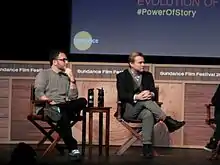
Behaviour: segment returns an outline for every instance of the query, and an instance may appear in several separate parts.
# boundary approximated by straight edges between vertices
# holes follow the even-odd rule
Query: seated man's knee
[[[153,118],[153,116],[152,112],[147,110],[143,110],[141,113],[143,114],[141,114],[143,119],[149,118]]]
[[[83,106],[86,106],[87,104],[87,100],[85,98],[81,97],[82,98],[78,98],[79,104]]]

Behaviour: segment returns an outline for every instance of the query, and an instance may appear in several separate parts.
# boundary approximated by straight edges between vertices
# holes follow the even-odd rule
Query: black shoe
[[[153,151],[152,144],[144,144],[143,147],[143,156],[148,159],[152,159],[153,157]]]
[[[185,125],[185,121],[178,121],[173,119],[169,116],[167,116],[165,120],[164,121],[164,122],[166,125],[170,133],[171,133],[179,129],[183,126]]]
[[[215,138],[211,137],[213,138],[210,138],[209,144],[208,142],[207,144],[204,148],[204,150],[211,152],[218,147],[217,146],[218,143]]]

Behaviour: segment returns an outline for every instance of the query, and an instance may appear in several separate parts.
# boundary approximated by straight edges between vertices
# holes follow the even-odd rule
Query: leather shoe
[[[173,119],[169,116],[167,116],[165,120],[164,121],[164,122],[166,125],[170,133],[171,133],[179,129],[183,126],[185,125],[185,121],[178,121],[174,119]]]
[[[143,147],[143,156],[148,159],[152,159],[153,157],[153,151],[152,144],[144,144]]]

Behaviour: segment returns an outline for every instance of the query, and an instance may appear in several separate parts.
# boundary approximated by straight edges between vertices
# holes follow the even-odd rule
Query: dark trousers
[[[215,107],[214,120],[215,118],[216,128],[214,132],[213,137],[214,138],[218,141],[220,140],[220,107]]]
[[[58,122],[58,126],[59,126],[58,132],[62,138],[67,147],[69,151],[76,149],[77,149],[77,143],[76,139],[72,136],[72,130],[70,124],[70,122],[75,120],[77,115],[79,115],[81,110],[86,107],[87,103],[87,100],[84,98],[77,98],[79,99],[75,100],[69,102],[65,104],[56,105],[60,107],[61,118]]]

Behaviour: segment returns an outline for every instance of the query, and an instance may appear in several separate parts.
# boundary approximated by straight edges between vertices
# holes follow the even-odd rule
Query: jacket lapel
[[[137,83],[134,79],[130,72],[129,73],[128,68],[125,73],[126,73],[127,81],[128,86],[133,90],[131,91],[135,91],[139,89],[139,87]]]

